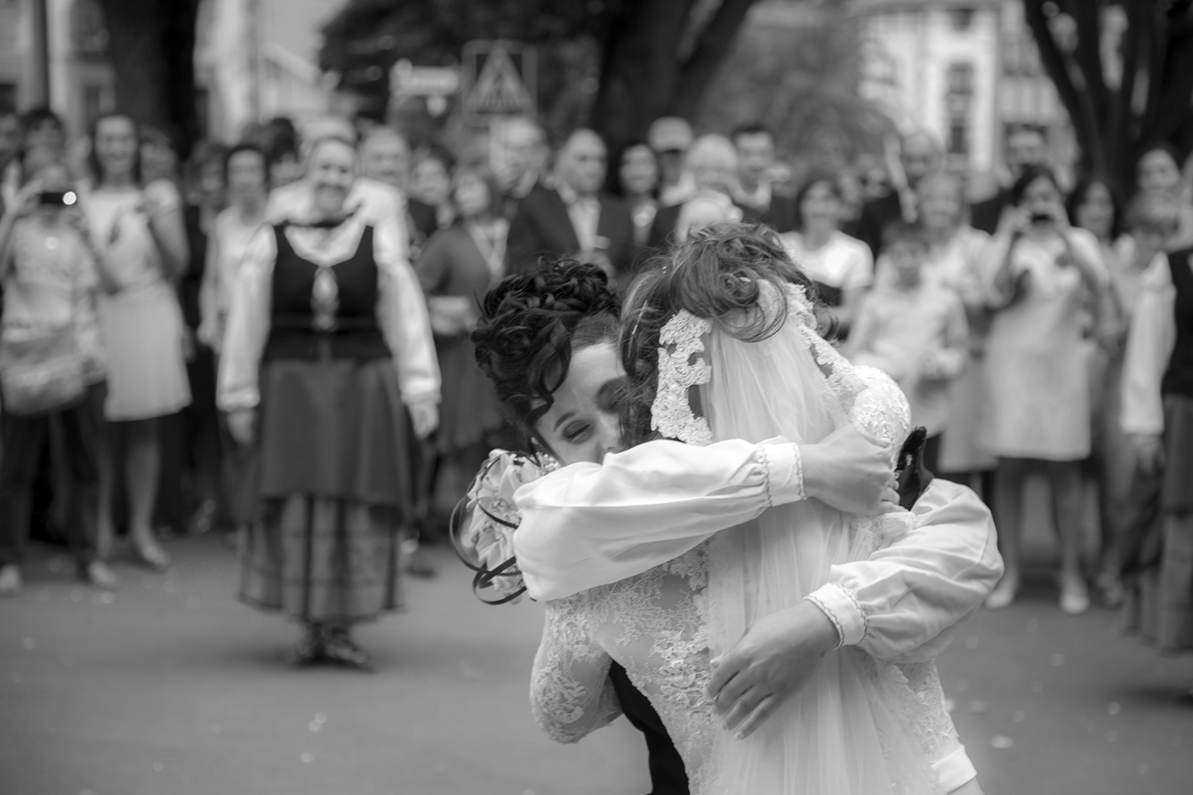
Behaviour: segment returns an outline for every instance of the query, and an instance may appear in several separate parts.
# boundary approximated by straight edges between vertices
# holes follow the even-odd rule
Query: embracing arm
[[[823,610],[838,629],[840,645],[854,645],[880,659],[918,660],[931,658],[946,646],[950,637],[941,634],[979,606],[1000,579],[1004,567],[998,550],[995,527],[989,510],[971,489],[937,478],[914,505],[915,525],[890,545],[872,553],[869,558],[831,567],[828,583],[807,597]]]
[[[561,743],[575,743],[592,732],[609,724],[623,713],[608,675],[612,659],[582,629],[583,596],[547,602],[543,634],[533,667],[530,695],[532,712],[539,726],[551,739]]]
[[[572,464],[521,487],[514,495],[522,520],[514,536],[516,555],[530,595],[537,599],[557,599],[637,574],[686,553],[714,533],[756,517],[769,506],[803,499],[803,486],[798,449],[788,442],[758,444],[733,439],[702,448],[660,439],[606,457],[603,464]]]

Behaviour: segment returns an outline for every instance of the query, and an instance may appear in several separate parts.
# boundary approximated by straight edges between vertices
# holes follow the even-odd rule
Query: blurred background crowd
[[[351,2],[339,9],[303,2],[283,10],[259,3],[55,3],[0,3],[20,36],[0,39],[29,68],[10,84],[0,71],[0,274],[3,278],[6,393],[0,461],[0,593],[19,591],[21,551],[28,536],[71,545],[83,579],[109,588],[122,537],[135,560],[162,570],[170,564],[169,537],[217,530],[232,537],[252,523],[253,430],[238,423],[235,370],[255,367],[251,310],[237,332],[234,307],[251,304],[254,263],[294,254],[254,244],[270,223],[333,227],[356,215],[384,234],[392,272],[413,274],[382,330],[408,368],[433,346],[424,372],[400,374],[410,433],[399,433],[405,490],[392,528],[407,572],[434,575],[419,543],[434,543],[489,448],[510,440],[468,342],[480,296],[503,276],[569,256],[601,268],[619,288],[669,246],[710,222],[766,223],[817,283],[827,322],[853,360],[885,368],[910,395],[914,421],[929,429],[928,467],[975,488],[995,512],[1008,573],[987,606],[1007,607],[1021,588],[1020,542],[1028,481],[1046,479],[1059,552],[1058,605],[1069,614],[1128,602],[1141,629],[1173,649],[1193,643],[1187,596],[1163,596],[1158,560],[1181,545],[1159,542],[1160,490],[1187,487],[1188,457],[1169,454],[1168,486],[1160,473],[1167,407],[1158,403],[1173,329],[1131,334],[1156,279],[1164,253],[1193,245],[1192,13],[1189,2],[855,3],[744,2],[536,4],[536,14],[510,3]],[[70,367],[77,399],[29,409],[17,404],[21,379],[40,373],[57,385]],[[280,37],[325,19],[318,68],[294,59]],[[302,190],[331,185],[344,193],[336,207],[312,209]],[[163,68],[151,75],[123,49],[134,43]],[[328,140],[348,148],[325,162],[315,157]],[[29,335],[68,324],[73,337]]]

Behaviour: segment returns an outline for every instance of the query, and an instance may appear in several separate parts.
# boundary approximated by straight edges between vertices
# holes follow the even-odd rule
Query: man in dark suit
[[[775,139],[771,130],[759,122],[739,127],[732,133],[731,139],[737,151],[738,161],[738,182],[733,194],[734,203],[743,210],[743,220],[765,223],[781,233],[792,231],[796,225],[796,211],[793,198],[774,194],[768,175],[775,162]]]
[[[600,193],[606,170],[606,148],[599,135],[591,130],[581,129],[572,133],[557,154],[554,187],[537,186],[520,201],[508,234],[507,261],[510,273],[525,273],[539,267],[541,258],[557,258],[568,256],[597,265],[606,271],[614,283],[624,282],[631,276],[636,252],[632,221],[628,208],[615,197]]]
[[[905,179],[905,186],[901,189],[897,188],[886,196],[869,201],[863,206],[858,228],[859,238],[869,246],[875,258],[879,255],[883,231],[887,225],[896,220],[902,220],[910,223],[916,221],[915,188],[921,178],[939,168],[943,154],[939,142],[927,131],[916,131],[903,138],[900,159]]]
[[[1032,126],[1023,126],[1012,130],[1007,137],[1005,162],[1011,178],[1011,185],[1028,165],[1044,165],[1047,158],[1047,148],[1045,135],[1042,129]],[[998,191],[990,198],[974,204],[971,209],[971,227],[992,234],[996,232],[1004,211],[1010,203],[1010,184],[1000,186]]]

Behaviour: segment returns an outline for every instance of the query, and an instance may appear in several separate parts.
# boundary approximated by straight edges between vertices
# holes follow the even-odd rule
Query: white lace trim
[[[689,392],[692,387],[708,383],[712,374],[707,363],[700,355],[706,350],[701,338],[711,330],[710,321],[696,317],[682,310],[667,322],[661,331],[658,364],[658,383],[656,396],[652,406],[652,427],[665,437],[700,446],[707,446],[713,442],[712,433],[706,418],[696,416],[691,408]]]

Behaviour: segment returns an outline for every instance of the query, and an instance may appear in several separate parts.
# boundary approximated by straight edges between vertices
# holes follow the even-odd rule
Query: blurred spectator
[[[23,181],[21,153],[37,150],[43,150],[55,156],[65,155],[66,145],[65,125],[60,117],[49,107],[40,106],[29,109],[20,115],[17,123],[18,137],[6,163],[1,142],[0,144],[0,161],[5,167],[0,173],[0,209],[13,197]],[[0,111],[0,138],[4,137],[4,114]]]
[[[647,141],[658,157],[660,170],[659,202],[663,208],[684,202],[696,189],[691,175],[687,170],[685,159],[689,147],[693,144],[694,136],[691,126],[686,120],[678,117],[662,117],[651,123],[647,135]]]
[[[19,183],[19,165],[18,156],[20,148],[20,129],[17,114],[12,108],[0,106],[0,216],[1,218],[15,195],[16,187]]]
[[[0,424],[0,546],[0,596],[15,593],[21,586],[19,566],[32,515],[32,489],[40,454],[47,441],[51,422],[59,423],[73,509],[66,523],[66,538],[75,558],[79,578],[101,587],[113,587],[116,578],[100,559],[97,540],[99,462],[102,446],[105,363],[96,314],[97,292],[113,284],[104,259],[87,234],[86,221],[74,201],[71,176],[59,153],[25,171],[32,177],[16,196],[0,224],[0,277],[6,302],[0,329],[0,384],[6,406]],[[20,383],[37,374],[48,375],[56,390],[45,396],[24,394]]]
[[[531,191],[542,183],[548,157],[548,146],[546,134],[541,127],[529,118],[516,117],[501,124],[495,155],[491,166],[506,199],[503,211],[507,218],[512,218],[517,208],[517,203],[529,195]]]
[[[894,190],[885,196],[866,202],[863,206],[858,228],[860,239],[870,247],[873,256],[877,259],[881,246],[882,233],[887,224],[897,220],[913,222],[917,219],[914,191],[920,178],[937,170],[941,164],[943,153],[940,143],[930,132],[918,131],[909,134],[901,140],[900,159],[902,179],[898,180]]]
[[[737,151],[729,139],[719,134],[708,134],[697,139],[688,147],[684,160],[684,172],[691,180],[685,198],[678,204],[670,204],[662,200],[648,239],[648,248],[653,252],[663,251],[673,242],[681,227],[681,219],[686,202],[700,195],[699,206],[688,210],[688,216],[699,215],[704,224],[724,215],[720,220],[740,220],[741,212],[733,213],[732,194],[737,178],[738,164]],[[685,234],[695,218],[684,219],[683,229]],[[707,215],[705,211],[712,211],[714,215]],[[723,202],[716,195],[723,197]]]
[[[682,243],[693,233],[705,227],[724,222],[741,222],[743,212],[724,193],[708,190],[696,191],[682,206],[676,224],[674,239],[675,243]]]
[[[179,182],[179,157],[176,145],[169,134],[158,127],[144,125],[139,129],[141,163],[143,172],[142,177],[147,184],[163,179]]]
[[[352,625],[398,606],[400,528],[412,519],[413,436],[427,437],[437,424],[439,377],[422,292],[405,258],[406,239],[391,207],[385,223],[376,225],[366,210],[352,211],[357,156],[353,141],[329,133],[313,139],[307,151],[308,173],[299,184],[307,201],[300,221],[262,228],[251,240],[236,284],[220,367],[218,401],[238,445],[257,445],[260,469],[256,482],[260,513],[243,542],[241,595],[246,601],[301,622],[305,632],[293,660],[301,665],[327,659],[363,668],[370,659],[350,638]]]
[[[568,256],[600,266],[615,284],[629,278],[635,258],[634,231],[629,211],[619,199],[601,192],[606,172],[606,147],[598,134],[582,128],[571,134],[557,155],[554,188],[538,187],[521,201],[509,231],[507,257],[510,273],[524,273],[537,269],[541,255],[553,259]]]
[[[1124,365],[1122,427],[1131,440],[1138,468],[1132,494],[1139,508],[1123,545],[1123,574],[1128,596],[1128,628],[1167,652],[1193,649],[1193,491],[1188,485],[1193,482],[1193,251],[1187,249],[1165,252],[1178,230],[1176,197],[1159,191],[1132,208],[1132,217],[1148,229],[1137,241],[1149,262],[1127,343]]]
[[[948,425],[950,408],[950,385],[965,369],[968,357],[965,309],[959,296],[951,289],[925,277],[924,270],[928,260],[928,244],[922,229],[896,221],[885,229],[883,244],[892,266],[893,277],[869,292],[860,300],[847,346],[848,357],[855,363],[873,366],[884,371],[898,383],[910,402],[912,426],[923,426],[928,431],[923,463],[932,472],[938,471],[941,434]]]
[[[225,203],[224,163],[227,149],[221,142],[201,140],[193,147],[183,172],[183,183],[186,194],[184,217],[189,253],[189,266],[181,280],[179,290],[184,319],[191,338],[187,367],[193,400],[180,417],[181,464],[190,475],[185,480],[190,487],[189,492],[170,495],[170,499],[187,518],[186,526],[193,532],[204,532],[211,528],[217,506],[219,467],[218,420],[215,402],[215,362],[213,349],[197,336],[202,321],[201,300],[217,218]],[[163,449],[164,457],[169,455],[168,439]],[[164,488],[158,502],[168,500]],[[159,504],[159,516],[164,511]]]
[[[487,290],[503,277],[509,222],[499,213],[502,196],[494,178],[478,164],[463,164],[454,172],[452,195],[459,219],[455,225],[434,235],[415,267],[427,300],[443,386],[439,428],[435,435],[436,460],[434,477],[427,478],[430,515],[435,524],[442,527],[492,447],[499,446],[499,436],[504,424],[491,383],[477,367],[470,334],[478,319],[479,305]]]
[[[434,230],[445,229],[451,226],[455,219],[455,210],[451,199],[450,158],[446,152],[431,148],[424,148],[415,153],[412,165],[409,192],[412,199],[433,210]],[[423,222],[430,226],[427,218]]]
[[[228,150],[222,164],[226,189],[227,207],[216,216],[207,244],[207,255],[200,298],[201,320],[198,332],[199,340],[217,353],[221,350],[233,288],[250,239],[264,222],[269,189],[265,152],[253,143],[241,143]]]
[[[1181,169],[1181,156],[1176,148],[1166,143],[1155,143],[1145,149],[1138,160],[1136,167],[1136,185],[1140,192],[1161,192],[1170,194],[1180,200],[1181,228],[1176,237],[1171,241],[1171,245],[1179,247],[1193,244],[1193,204],[1188,197],[1190,186],[1185,184]]]
[[[264,126],[261,132],[261,140],[259,144],[266,154],[269,168],[269,184],[275,189],[294,183],[302,178],[304,169],[300,152],[300,136],[292,121],[284,117],[277,117]],[[251,140],[246,134],[246,140]]]
[[[734,201],[744,212],[744,220],[765,223],[781,233],[791,231],[796,225],[796,214],[794,202],[791,198],[776,194],[768,176],[775,162],[775,138],[771,130],[761,123],[753,123],[736,128],[730,136],[737,150],[739,167],[733,194]]]
[[[187,245],[181,202],[175,186],[165,179],[144,185],[141,178],[140,146],[135,123],[126,115],[115,113],[98,116],[91,129],[91,186],[80,201],[92,233],[112,270],[115,289],[99,301],[100,326],[108,355],[108,391],[104,413],[120,438],[113,443],[114,459],[101,464],[100,543],[110,537],[117,466],[122,471],[129,501],[131,535],[137,557],[159,570],[169,565],[169,558],[155,537],[152,523],[160,471],[159,418],[178,412],[191,401],[183,353],[185,329],[173,283],[187,268]]]
[[[838,175],[837,182],[842,204],[840,227],[842,231],[851,236],[857,235],[862,207],[867,198],[859,173],[853,169],[844,169]],[[793,202],[793,214],[795,213]]]
[[[1010,187],[1018,178],[1026,167],[1045,164],[1047,157],[1047,143],[1044,131],[1036,126],[1020,126],[1009,132],[1006,141],[1005,162],[1010,178],[1010,183],[1003,186],[989,199],[974,204],[971,209],[971,225],[976,229],[992,235],[997,230],[1003,213],[1010,204]]]
[[[997,459],[981,448],[977,440],[979,421],[985,407],[985,344],[991,316],[987,306],[987,293],[983,281],[983,269],[989,256],[990,236],[965,224],[964,184],[958,176],[938,171],[921,178],[917,187],[919,221],[929,248],[923,271],[923,279],[954,291],[958,295],[965,309],[968,333],[968,363],[963,373],[952,382],[949,404],[948,423],[940,440],[940,458],[936,474],[977,489],[988,503],[994,503],[994,471]],[[882,283],[890,276],[881,269],[877,280]]]
[[[397,188],[366,177],[351,180],[347,195],[341,205],[347,217],[361,217],[378,228],[384,227],[400,242],[403,257],[408,257],[408,236],[402,211],[403,199]],[[318,215],[315,185],[306,177],[278,186],[272,181],[277,172],[271,159],[270,164],[270,184],[272,188],[266,210],[267,223],[287,223],[308,224],[313,215]],[[328,117],[314,122],[308,150],[324,139],[351,141],[354,130],[351,124],[339,117]],[[322,219],[319,223],[332,223],[327,219]]]
[[[885,166],[880,158],[869,155],[860,155],[856,164],[856,168],[863,195],[863,202],[879,199],[887,195],[891,189],[889,177]]]
[[[402,135],[386,125],[376,125],[366,133],[360,144],[361,170],[364,176],[391,186],[400,191],[405,199],[405,222],[410,236],[411,260],[417,259],[418,253],[433,234],[439,229],[438,214],[435,207],[409,195],[411,155],[408,143]]]
[[[228,150],[222,164],[228,206],[217,215],[208,238],[207,253],[200,298],[202,320],[198,332],[199,340],[215,353],[217,360],[222,351],[233,292],[251,239],[264,223],[269,192],[267,163],[264,151],[253,143],[241,143]],[[242,532],[252,517],[254,494],[253,466],[255,462],[253,448],[238,447],[232,440],[222,417],[219,425],[221,485],[220,507],[222,520]]]
[[[615,154],[607,178],[607,191],[625,202],[630,212],[634,227],[634,243],[640,247],[645,246],[658,209],[659,164],[657,156],[645,141],[635,140],[623,145]]]
[[[1112,313],[1102,327],[1103,337],[1091,353],[1094,409],[1093,464],[1100,517],[1101,553],[1095,581],[1104,602],[1111,607],[1118,606],[1124,598],[1119,576],[1119,544],[1128,521],[1129,495],[1134,469],[1133,453],[1120,426],[1123,353],[1128,331],[1142,285],[1142,275],[1156,253],[1154,235],[1161,234],[1164,241],[1170,237],[1177,218],[1156,218],[1150,199],[1161,199],[1165,206],[1176,208],[1172,200],[1153,194],[1145,194],[1133,204],[1128,224],[1133,234],[1118,236],[1119,212],[1108,183],[1092,175],[1081,180],[1071,193],[1067,205],[1069,216],[1075,226],[1085,229],[1098,238],[1109,277],[1108,308]]]
[[[795,197],[796,230],[782,235],[789,254],[817,284],[818,299],[829,308],[841,334],[848,333],[853,313],[861,296],[874,280],[874,265],[870,251],[862,242],[843,233],[839,228],[843,210],[839,186],[836,176],[828,172],[817,172],[809,176]]]
[[[1082,352],[1087,306],[1093,309],[1095,328],[1103,321],[1108,280],[1096,240],[1089,232],[1069,226],[1062,202],[1062,194],[1054,174],[1043,166],[1028,166],[1012,188],[1010,197],[1014,210],[1005,214],[994,244],[994,272],[990,281],[992,304],[999,308],[991,324],[987,347],[987,411],[980,439],[999,458],[996,501],[1000,544],[1006,566],[1004,577],[986,602],[991,608],[1005,607],[1013,601],[1020,586],[1020,541],[1024,490],[1030,475],[1043,474],[1050,483],[1061,552],[1060,607],[1068,614],[1080,614],[1089,608],[1088,590],[1081,569],[1084,506],[1080,464],[1091,452],[1091,391],[1088,364]]]
[[[1136,170],[1136,187],[1141,192],[1167,192],[1175,194],[1179,188],[1181,180],[1180,154],[1174,147],[1166,143],[1154,143],[1145,148],[1137,161]]]

